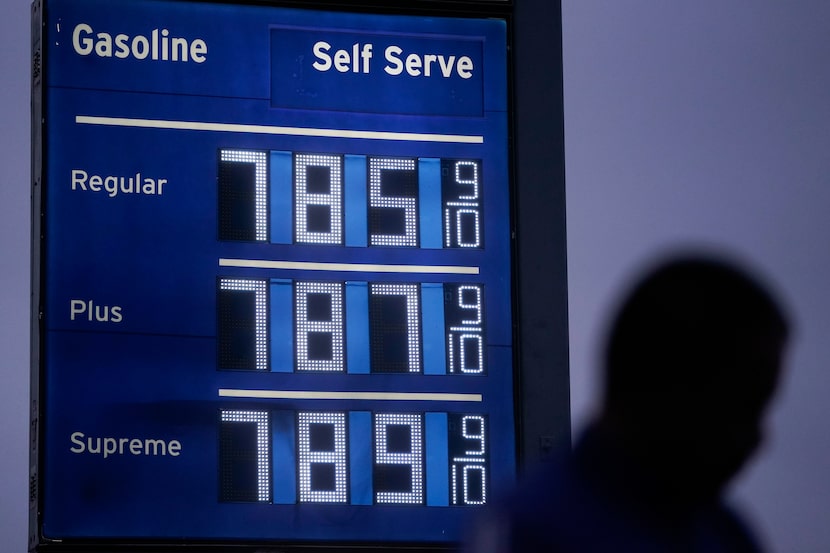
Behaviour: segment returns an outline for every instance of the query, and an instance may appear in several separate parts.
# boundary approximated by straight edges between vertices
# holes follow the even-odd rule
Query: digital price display
[[[39,533],[44,542],[96,540],[266,542],[293,544],[448,544],[460,540],[465,522],[492,499],[492,486],[512,479],[516,471],[511,213],[507,93],[507,24],[502,17],[459,18],[147,0],[52,0],[35,6],[44,63],[42,153],[46,158],[38,199],[43,213],[40,265],[40,464]]]

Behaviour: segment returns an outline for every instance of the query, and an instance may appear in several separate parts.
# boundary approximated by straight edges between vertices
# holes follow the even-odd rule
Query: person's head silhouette
[[[479,523],[468,546],[477,553],[515,553],[533,551],[612,553],[622,552],[685,553],[760,553],[761,547],[741,519],[721,497],[724,487],[761,442],[763,413],[775,389],[789,331],[786,318],[776,299],[749,273],[726,261],[709,256],[687,255],[661,263],[636,282],[612,319],[606,349],[604,398],[599,416],[581,433],[573,450],[564,450],[547,465],[527,475],[510,495],[495,505]]]
[[[652,476],[668,497],[679,504],[694,503],[715,497],[761,442],[762,414],[775,389],[788,330],[787,320],[775,299],[748,273],[727,262],[708,257],[688,256],[665,262],[641,279],[624,301],[612,323],[605,356],[606,382],[600,426],[610,431]]]

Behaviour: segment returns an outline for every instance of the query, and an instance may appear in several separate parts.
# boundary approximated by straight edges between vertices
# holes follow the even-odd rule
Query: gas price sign
[[[507,95],[506,22],[502,19],[369,14],[305,9],[142,0],[52,0],[35,6],[42,56],[42,172],[37,192],[41,212],[38,395],[41,404],[38,527],[41,540],[242,541],[297,543],[450,543],[460,539],[463,522],[492,499],[492,487],[515,474],[514,365]]]

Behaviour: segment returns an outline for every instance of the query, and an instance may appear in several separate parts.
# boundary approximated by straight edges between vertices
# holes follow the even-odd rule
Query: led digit
[[[235,240],[268,241],[268,222],[267,158],[266,152],[245,150],[221,150],[219,165],[219,238],[223,240]]]
[[[465,455],[484,455],[486,451],[485,433],[484,435],[485,426],[484,417],[476,415],[464,415],[461,421],[461,429],[462,435],[465,439],[478,441],[476,449],[465,451]],[[469,429],[472,425],[473,429]],[[479,429],[476,432],[475,428]]]
[[[423,414],[387,413],[375,413],[374,418],[374,439],[375,445],[373,478],[376,503],[413,504],[422,504],[424,500],[424,459],[423,436]]]
[[[265,280],[222,278],[219,282],[218,302],[219,367],[223,369],[245,369],[268,370],[268,322],[267,318],[268,290]]]
[[[420,308],[420,288],[418,284],[388,283],[370,283],[369,297],[370,311],[370,351],[372,372],[402,372],[417,373],[422,372]]]
[[[461,321],[460,325],[478,325],[482,324],[482,313],[481,286],[475,285],[462,285],[457,287],[457,299],[459,307],[466,310],[473,310],[475,314],[473,319],[465,319]]]
[[[344,338],[344,316],[343,287],[342,283],[311,282],[296,281],[294,285],[296,363],[296,371],[345,371]]]
[[[299,502],[346,503],[348,498],[347,461],[346,413],[299,412],[297,416],[299,483]]]
[[[483,344],[481,334],[465,334],[458,335],[459,345],[459,353],[460,369],[462,373],[475,374],[479,374],[483,372]]]
[[[476,248],[480,246],[480,232],[479,209],[460,208],[455,211],[456,223],[456,243],[458,247]]]
[[[456,184],[469,185],[473,188],[471,193],[459,196],[459,200],[478,200],[479,196],[479,189],[478,166],[477,162],[466,160],[462,160],[455,163],[455,180]]]
[[[220,433],[220,474],[221,486],[220,499],[224,501],[247,501],[266,502],[270,500],[270,450],[268,413],[261,411],[222,410],[221,414]]]
[[[484,465],[472,464],[465,464],[462,469],[463,473],[462,482],[462,500],[465,505],[480,505],[486,503],[486,469]]]
[[[339,245],[343,243],[343,222],[342,208],[343,204],[342,161],[341,156],[316,154],[294,154],[295,224],[295,242],[300,243]]]
[[[369,245],[374,246],[418,246],[417,209],[418,179],[416,159],[407,158],[369,158]]]

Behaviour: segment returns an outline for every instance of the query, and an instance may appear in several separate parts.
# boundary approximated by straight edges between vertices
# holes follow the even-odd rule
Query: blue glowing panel
[[[143,543],[448,544],[460,540],[465,523],[489,502],[492,483],[511,479],[515,472],[513,307],[507,93],[506,22],[497,18],[419,17],[154,0],[69,0],[47,0],[45,14],[45,135],[42,370],[42,535],[71,544],[88,540],[138,540]]]

